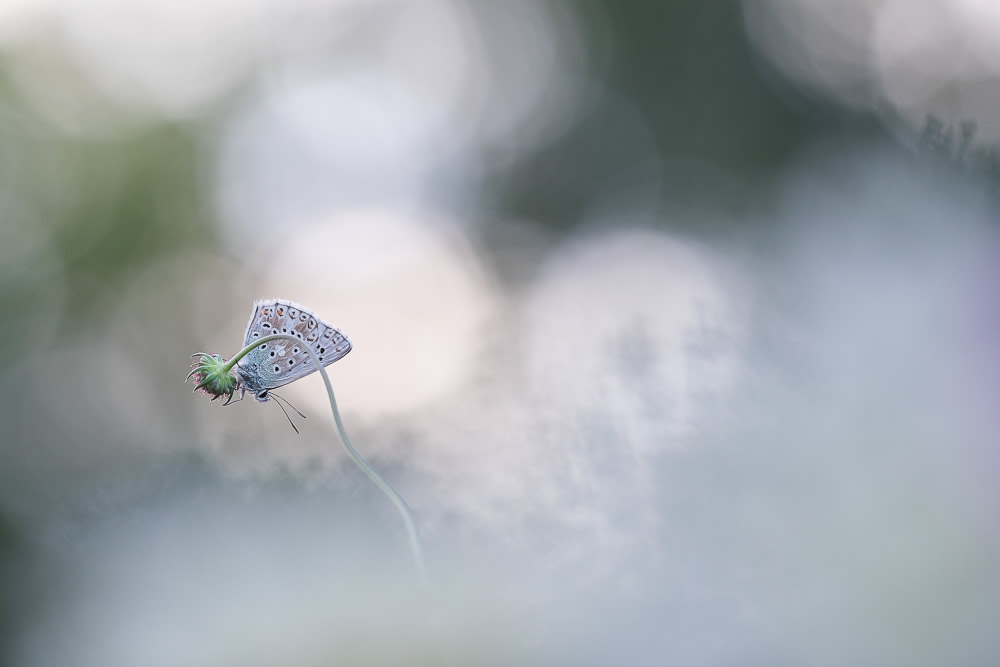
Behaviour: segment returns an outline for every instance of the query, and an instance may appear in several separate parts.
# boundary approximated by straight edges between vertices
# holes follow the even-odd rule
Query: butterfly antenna
[[[300,411],[286,399],[276,394],[276,393],[272,391],[268,393],[274,397],[283,401],[298,414],[301,418],[306,419],[306,415],[305,415]]]
[[[299,432],[295,426],[287,412],[280,402],[276,401],[275,402],[279,407],[285,415],[293,429],[298,435]]]

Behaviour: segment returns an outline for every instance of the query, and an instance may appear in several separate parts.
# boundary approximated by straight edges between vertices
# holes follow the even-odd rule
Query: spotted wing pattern
[[[283,333],[296,337],[299,341],[279,340],[263,343],[249,353],[240,363],[249,374],[259,380],[259,389],[274,389],[315,372],[316,367],[305,348],[311,347],[324,367],[329,365],[346,355],[352,348],[351,342],[344,333],[324,322],[307,309],[291,301],[278,299],[256,301],[244,337],[244,347],[255,340],[272,334]]]

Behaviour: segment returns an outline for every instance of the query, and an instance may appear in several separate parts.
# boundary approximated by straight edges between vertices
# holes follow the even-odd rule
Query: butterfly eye
[[[291,366],[295,365],[294,364],[294,360],[290,359],[288,361],[288,365]]]
[[[265,322],[262,325],[263,328],[271,328],[271,326],[269,323]]]
[[[279,316],[283,316],[284,314],[284,310],[283,308],[279,308],[278,311],[277,310]]]
[[[259,337],[259,332],[256,331],[252,333],[254,337]]]
[[[308,318],[308,316],[304,313],[302,313],[299,318],[300,321],[302,322],[306,322]]]
[[[259,347],[261,349],[265,349],[267,348],[267,344],[266,343],[262,343]]]
[[[325,353],[325,347],[320,347],[320,354]]]
[[[309,329],[312,329],[316,327],[316,323],[315,319],[311,318],[309,318],[308,323],[308,325],[307,325]]]
[[[270,353],[270,357],[274,357],[275,356],[275,352],[272,350]]]
[[[292,351],[294,355],[295,354],[298,354],[300,350],[298,346],[294,346]]]
[[[282,332],[285,333],[287,333],[287,328],[282,328]]]
[[[277,364],[273,367],[273,371],[277,374],[280,370],[279,364],[278,366]]]

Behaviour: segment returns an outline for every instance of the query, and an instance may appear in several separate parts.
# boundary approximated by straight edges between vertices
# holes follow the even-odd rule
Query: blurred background
[[[389,664],[764,665],[1000,665],[1000,452],[1000,230],[997,226],[1000,124],[1000,9],[993,0],[666,0],[657,3],[302,0],[4,0],[0,7],[0,306],[7,350],[0,380],[0,664],[29,667]],[[351,335],[355,350],[330,368],[349,434],[412,506],[424,543],[431,587],[417,587],[399,515],[342,452],[318,376],[298,381],[283,393],[308,416],[296,436],[275,406],[248,401],[224,409],[182,384],[193,352],[237,353],[254,298],[292,298]]]

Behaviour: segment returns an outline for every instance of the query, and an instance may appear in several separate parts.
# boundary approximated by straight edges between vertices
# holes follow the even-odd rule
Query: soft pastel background
[[[789,0],[618,2],[303,0],[4,0],[0,7],[0,310],[5,354],[0,369],[0,664],[18,667],[123,667],[385,665],[1000,665],[1000,206],[1000,46],[1000,7],[992,0]],[[253,298],[276,296],[303,302],[351,336],[356,349],[330,369],[348,428],[359,447],[411,503],[425,544],[431,588],[417,588],[399,516],[346,457],[337,441],[318,376],[295,383],[284,394],[308,415],[296,437],[275,405],[247,401],[224,409],[182,384],[192,351],[236,353]]]

